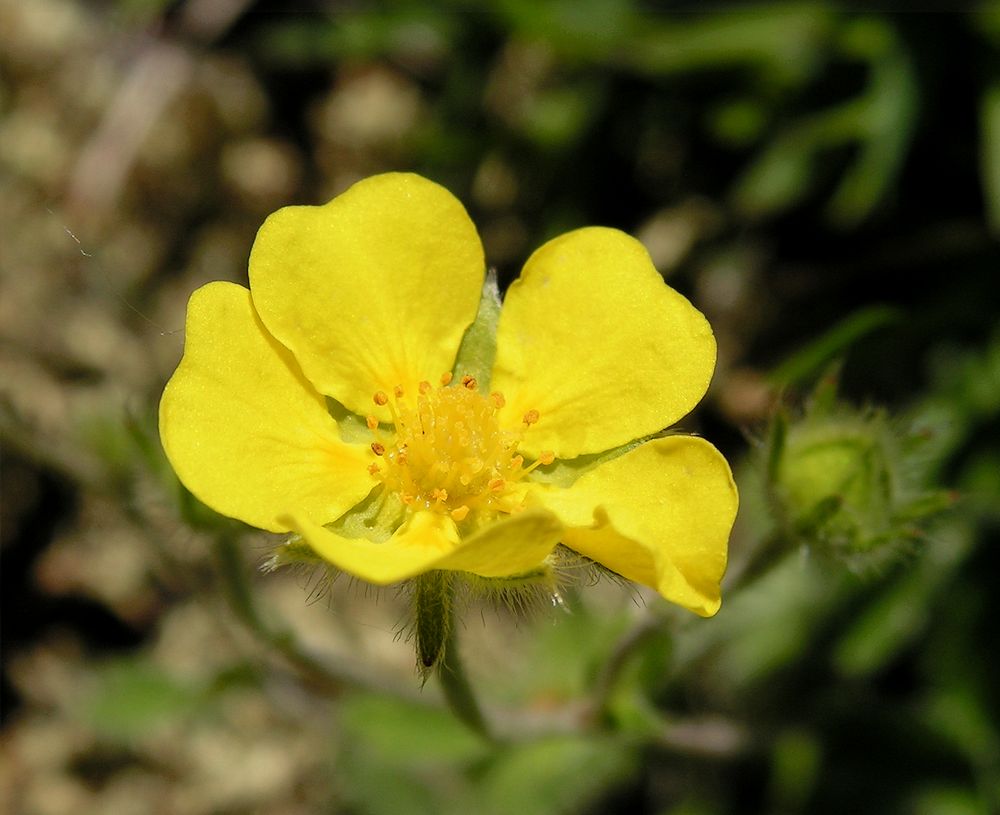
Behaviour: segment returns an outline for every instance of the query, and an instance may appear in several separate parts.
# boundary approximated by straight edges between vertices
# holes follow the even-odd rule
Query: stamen
[[[539,466],[552,464],[555,459],[555,454],[551,451],[542,451],[533,463],[523,470],[522,474],[526,475],[534,470]]]
[[[368,465],[368,471],[412,511],[420,509],[449,514],[457,523],[481,512],[489,516],[514,513],[523,509],[523,492],[514,485],[537,467],[554,461],[553,453],[543,451],[528,468],[517,448],[523,431],[539,420],[539,412],[533,409],[524,414],[522,426],[501,426],[498,412],[508,404],[501,392],[479,393],[476,377],[467,374],[460,377],[462,388],[450,387],[455,378],[449,371],[439,377],[440,385],[422,379],[413,391],[404,391],[403,385],[395,385],[388,396],[384,390],[373,394],[374,405],[386,408],[392,419],[383,426],[378,415],[365,416],[366,425],[373,435],[371,450],[382,460]]]

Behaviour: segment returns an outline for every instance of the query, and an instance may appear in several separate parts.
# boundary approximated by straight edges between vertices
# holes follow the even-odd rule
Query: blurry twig
[[[75,212],[98,216],[110,209],[118,199],[144,140],[171,103],[189,82],[197,60],[186,45],[166,39],[153,39],[124,72],[125,77],[94,133],[82,150],[68,182],[67,206]],[[178,30],[180,35],[201,44],[209,43],[222,35],[250,4],[250,0],[189,0],[180,10]]]
[[[632,657],[647,641],[662,629],[663,620],[649,612],[620,638],[603,664],[594,684],[591,714],[598,721],[606,712],[619,679]]]
[[[331,696],[336,696],[351,688],[372,690],[421,704],[433,704],[435,700],[421,694],[417,688],[392,682],[381,675],[367,670],[356,661],[319,656],[308,651],[289,628],[279,627],[266,620],[257,604],[234,535],[218,534],[215,540],[215,554],[226,598],[237,617],[258,640],[279,652],[303,677],[318,692]]]
[[[663,749],[688,756],[719,759],[728,758],[745,752],[751,743],[750,735],[745,728],[721,717],[712,717],[682,721],[666,721],[662,728],[651,740],[654,745]]]

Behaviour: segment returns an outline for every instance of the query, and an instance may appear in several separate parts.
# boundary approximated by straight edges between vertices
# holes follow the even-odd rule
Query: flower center
[[[408,507],[448,513],[457,521],[463,521],[472,512],[516,512],[524,507],[516,484],[536,467],[554,461],[553,453],[543,452],[535,462],[527,467],[517,449],[524,429],[539,420],[538,411],[532,410],[525,414],[521,427],[514,429],[501,428],[496,412],[506,403],[498,391],[485,396],[478,392],[476,380],[468,375],[453,384],[451,374],[444,374],[438,387],[421,381],[416,394],[405,394],[402,387],[395,387],[392,398],[380,390],[372,397],[376,405],[388,406],[393,418],[394,438],[381,437],[378,420],[370,415],[366,422],[376,438],[370,447],[381,460],[369,465],[369,472],[397,494]]]

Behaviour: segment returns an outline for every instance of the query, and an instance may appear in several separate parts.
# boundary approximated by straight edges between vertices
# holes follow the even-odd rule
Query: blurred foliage
[[[892,813],[982,815],[1000,811],[1000,665],[994,648],[1000,527],[1000,250],[1000,6],[988,2],[965,14],[894,14],[823,2],[753,3],[657,11],[636,0],[522,0],[321,4],[292,13],[262,0],[0,1],[0,408],[4,654],[0,810],[15,813],[567,813]],[[710,317],[721,349],[713,391],[683,429],[701,431],[733,460],[743,500],[722,612],[703,621],[615,585],[569,587],[561,601],[524,619],[471,605],[461,632],[467,665],[498,738],[485,742],[448,714],[432,682],[421,692],[399,624],[403,602],[315,571],[254,577],[273,542],[210,513],[178,485],[158,449],[154,403],[181,350],[184,304],[191,290],[213,278],[245,282],[245,258],[263,216],[286,203],[323,201],[364,175],[410,168],[446,184],[469,206],[503,290],[532,249],[548,236],[592,222],[621,227],[643,240],[660,271]],[[894,555],[850,570],[820,544],[858,515]],[[777,456],[844,430],[872,456],[859,470],[853,446],[790,468],[776,497]],[[822,390],[823,372],[840,360],[839,393]]]

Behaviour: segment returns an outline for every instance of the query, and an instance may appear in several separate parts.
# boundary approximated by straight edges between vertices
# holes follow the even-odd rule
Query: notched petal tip
[[[364,179],[322,207],[288,207],[271,215],[259,231],[250,256],[250,280],[254,303],[269,331],[291,350],[314,387],[362,415],[370,410],[371,394],[398,385],[413,389],[419,381],[451,369],[464,332],[476,316],[485,272],[485,261],[479,235],[461,203],[446,188],[413,174],[391,173]]]
[[[665,284],[641,243],[617,229],[589,227],[560,236],[539,248],[528,260],[521,275],[508,290],[498,324],[497,352],[492,383],[508,397],[507,414],[510,420],[531,408],[539,410],[540,420],[525,436],[525,451],[534,455],[549,448],[561,459],[610,449],[668,427],[690,411],[704,395],[715,367],[716,341],[707,320],[688,300]]]

